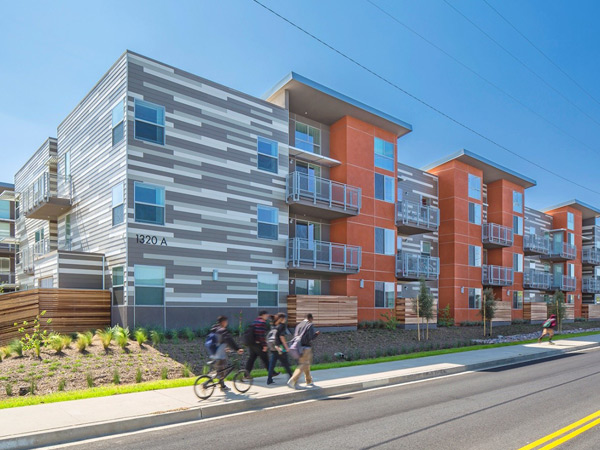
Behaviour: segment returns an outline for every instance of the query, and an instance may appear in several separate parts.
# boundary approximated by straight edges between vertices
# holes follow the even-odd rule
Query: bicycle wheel
[[[215,388],[215,383],[212,376],[204,375],[200,375],[196,380],[194,384],[194,391],[197,396],[201,399],[208,399],[212,394]]]
[[[243,393],[247,392],[253,384],[253,379],[248,373],[245,369],[241,369],[234,375],[233,382],[235,388],[238,392]]]

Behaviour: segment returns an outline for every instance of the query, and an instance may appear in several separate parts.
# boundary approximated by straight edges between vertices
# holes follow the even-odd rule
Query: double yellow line
[[[600,424],[600,410],[592,414],[559,430],[540,439],[530,444],[519,449],[520,450],[530,450],[534,449],[539,450],[547,450],[552,449],[570,440],[588,430]],[[550,441],[553,441],[541,447],[540,446]]]

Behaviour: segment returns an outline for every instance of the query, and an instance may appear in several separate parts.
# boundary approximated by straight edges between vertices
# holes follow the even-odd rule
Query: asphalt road
[[[478,449],[518,449],[600,410],[600,351],[583,352],[537,363],[496,369],[359,393],[185,425],[84,443],[70,448],[93,449],[112,449],[116,448],[148,450],[159,449],[303,449]],[[600,424],[566,442],[559,448],[574,449],[600,449]],[[318,371],[315,375],[318,385]]]

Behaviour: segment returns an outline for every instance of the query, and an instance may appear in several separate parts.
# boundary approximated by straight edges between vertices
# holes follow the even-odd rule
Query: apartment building
[[[429,267],[436,255],[437,177],[397,163],[396,140],[412,130],[408,124],[292,72],[261,99],[246,94],[129,51],[125,52],[59,126],[56,138],[49,138],[15,176],[15,190],[20,201],[16,235],[20,244],[16,278],[21,289],[37,287],[108,289],[112,291],[112,320],[129,326],[155,324],[171,328],[211,323],[218,313],[250,320],[259,309],[286,310],[288,295],[329,296],[357,299],[356,320],[378,320],[384,312],[394,313],[396,298],[423,276],[436,293],[435,268]],[[400,253],[418,253],[414,269],[397,272]],[[416,227],[406,233],[406,223],[416,222]]]
[[[0,288],[1,292],[9,292],[14,291],[16,287],[15,276],[15,250],[16,246],[15,233],[15,210],[14,185],[11,183],[0,182]]]

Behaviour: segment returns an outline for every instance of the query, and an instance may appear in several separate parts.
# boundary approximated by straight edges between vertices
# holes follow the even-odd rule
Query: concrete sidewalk
[[[0,410],[0,449],[21,449],[52,445],[148,428],[275,406],[316,398],[447,375],[542,359],[566,353],[600,346],[600,335],[559,340],[551,347],[548,343],[519,345],[383,363],[317,371],[314,375],[316,387],[309,389],[292,390],[285,386],[286,375],[277,376],[275,385],[266,386],[266,378],[258,378],[248,393],[240,394],[233,390],[224,395],[217,389],[209,400],[201,401],[195,396],[192,387],[177,388]]]

